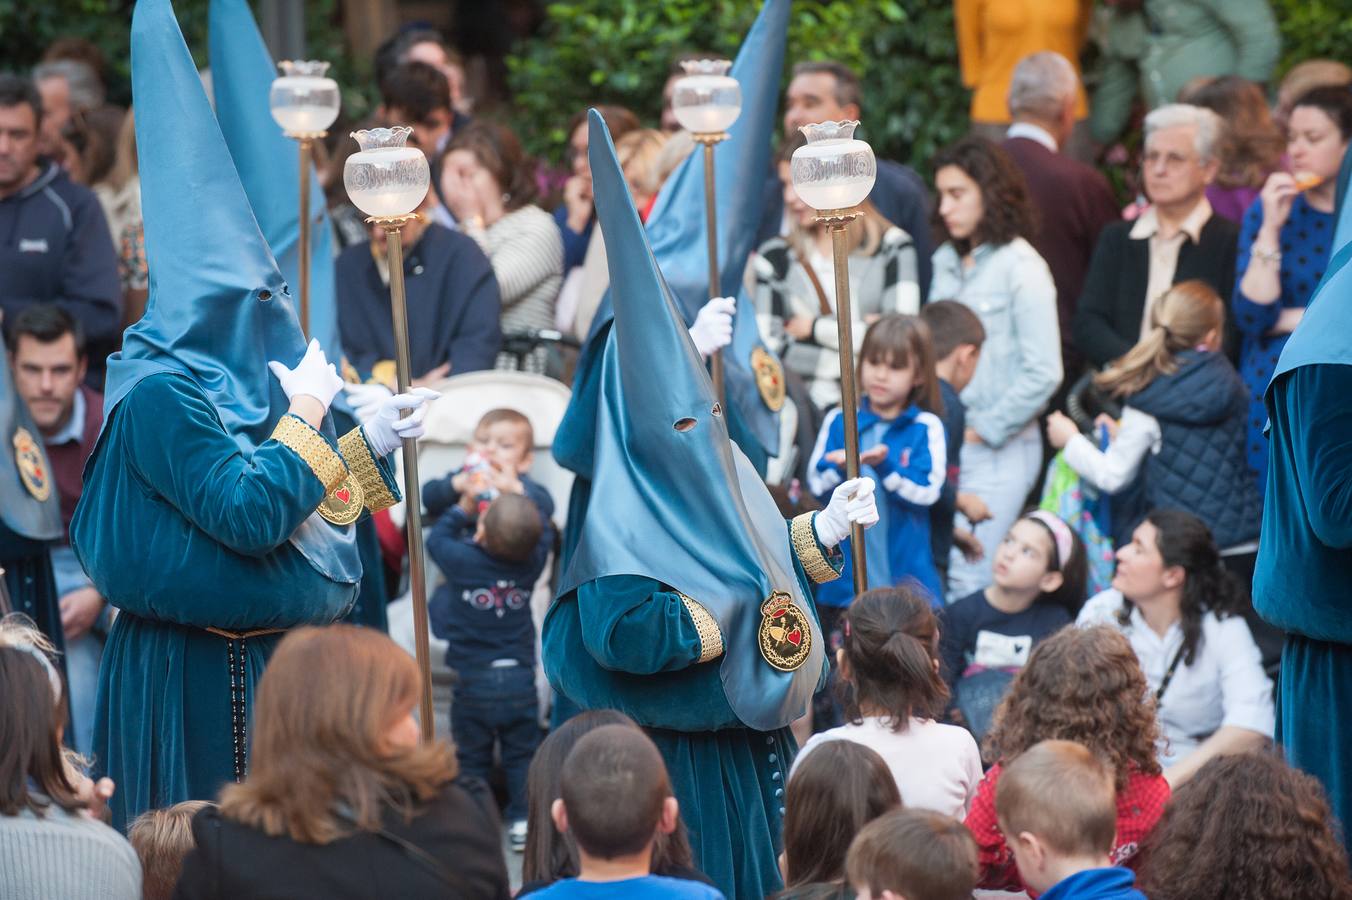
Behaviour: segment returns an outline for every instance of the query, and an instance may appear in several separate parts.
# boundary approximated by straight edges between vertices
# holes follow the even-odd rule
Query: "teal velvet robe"
[[[187,377],[160,373],[142,379],[112,412],[86,471],[85,488],[72,525],[73,546],[95,585],[119,611],[103,653],[94,734],[95,770],[118,784],[110,806],[114,827],[124,827],[140,812],[190,799],[214,799],[222,785],[245,775],[252,700],[257,680],[281,633],[230,638],[205,630],[214,628],[244,635],[256,630],[331,623],[351,610],[358,584],[331,579],[317,570],[287,538],[314,512],[326,490],[295,450],[270,438],[246,456],[223,427],[202,390]],[[379,473],[390,493],[398,496],[390,469],[379,459]]]
[[[555,690],[582,709],[611,708],[627,714],[646,729],[661,751],[690,836],[696,866],[711,877],[728,898],[761,898],[783,887],[776,859],[780,850],[784,787],[797,745],[788,727],[762,733],[742,725],[725,697],[719,670],[721,656],[700,664],[702,644],[696,624],[680,595],[652,578],[628,575],[600,578],[556,599],[541,629],[545,669]],[[806,596],[811,596],[810,581],[801,561],[795,558],[795,569]],[[819,545],[818,550],[838,573],[843,559]],[[828,667],[824,664],[817,685],[824,683]]]
[[[1254,607],[1262,618],[1287,632],[1277,696],[1278,735],[1286,760],[1321,780],[1336,818],[1341,822],[1343,842],[1352,851],[1352,759],[1347,748],[1352,741],[1352,412],[1346,400],[1352,393],[1352,365],[1314,364],[1276,376],[1268,391],[1271,454],[1260,544],[1253,585]],[[1318,302],[1344,303],[1349,298],[1329,296]]]

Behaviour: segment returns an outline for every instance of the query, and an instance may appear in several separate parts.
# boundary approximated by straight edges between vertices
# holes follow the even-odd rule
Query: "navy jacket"
[[[91,370],[102,373],[106,354],[116,348],[122,317],[122,293],[118,272],[118,259],[103,211],[92,191],[73,182],[56,163],[45,162],[37,179],[19,192],[0,200],[0,308],[10,320],[25,308],[41,302],[56,302],[73,315],[82,325],[90,345]],[[102,385],[101,374],[94,383]]]
[[[554,540],[554,530],[550,520],[552,504],[544,494],[548,506],[540,509],[544,527],[539,542],[528,560],[517,563],[495,558],[474,541],[475,523],[458,505],[446,510],[427,536],[427,551],[445,575],[446,582],[437,589],[428,607],[432,633],[448,642],[446,663],[457,670],[488,668],[496,659],[512,659],[525,668],[533,668],[535,660],[535,630],[530,603],[532,590],[541,573]],[[536,492],[528,490],[526,495],[539,504]]]
[[[492,368],[501,343],[499,287],[488,259],[471,238],[433,223],[429,224],[417,244],[405,248],[404,262],[412,376],[416,378],[449,361],[452,375]],[[337,259],[336,286],[341,343],[349,362],[364,376],[379,362],[395,358],[389,287],[381,280],[368,242],[346,248]]]
[[[908,233],[914,242],[918,266],[917,271],[922,304],[927,300],[932,276],[932,255],[934,247],[929,219],[930,202],[925,183],[913,169],[893,161],[878,159],[877,164],[877,180],[868,198],[882,216]],[[777,174],[772,174],[765,187],[764,212],[756,240],[757,247],[779,234],[784,214],[783,185]]]
[[[1245,427],[1248,393],[1240,377],[1223,354],[1190,350],[1179,354],[1180,368],[1173,374],[1159,376],[1144,389],[1128,398],[1126,404],[1157,419],[1162,433],[1161,452],[1149,454],[1144,468],[1147,508],[1174,508],[1190,511],[1205,522],[1222,549],[1258,538],[1263,503],[1247,464],[1245,449]]]

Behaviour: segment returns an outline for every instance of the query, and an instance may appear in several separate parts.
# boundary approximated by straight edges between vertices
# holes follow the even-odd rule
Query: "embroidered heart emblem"
[[[792,643],[795,647],[801,645],[802,636],[801,629],[794,628],[787,636],[788,641]]]
[[[348,503],[351,497],[350,489],[344,488],[335,491],[335,497],[343,503]]]

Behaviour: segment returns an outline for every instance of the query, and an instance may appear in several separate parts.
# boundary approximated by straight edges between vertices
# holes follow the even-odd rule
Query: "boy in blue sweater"
[[[515,492],[504,489],[480,508],[493,476],[486,471],[469,472],[454,506],[444,512],[427,537],[427,551],[447,579],[428,604],[432,633],[448,642],[446,662],[458,675],[451,710],[451,727],[463,771],[486,780],[492,770],[496,745],[507,777],[508,802],[505,814],[514,848],[524,848],[527,810],[526,781],[528,768],[540,738],[535,673],[536,631],[530,604],[533,587],[540,576],[553,543],[553,528],[547,515],[521,487]]]
[[[641,900],[664,897],[673,900],[723,900],[723,893],[703,883],[651,874],[651,857],[658,834],[671,834],[679,823],[679,809],[662,756],[652,740],[640,729],[623,723],[599,727],[583,736],[565,758],[561,773],[561,797],[553,801],[550,814],[558,831],[570,835],[578,850],[580,876],[561,880],[533,895],[544,900]]]
[[[1145,900],[1145,895],[1135,888],[1133,870],[1112,866],[1109,859],[1116,835],[1117,803],[1113,772],[1084,746],[1072,741],[1046,740],[1030,748],[1005,767],[997,789],[996,809],[999,822],[1025,884],[1044,900]]]

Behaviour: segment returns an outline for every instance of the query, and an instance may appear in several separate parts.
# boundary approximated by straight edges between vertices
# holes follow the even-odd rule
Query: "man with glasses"
[[[1099,238],[1074,318],[1074,344],[1094,366],[1102,366],[1124,354],[1149,330],[1152,304],[1174,284],[1196,278],[1210,284],[1223,299],[1231,296],[1234,281],[1238,226],[1214,213],[1203,192],[1217,175],[1219,164],[1216,149],[1224,122],[1212,111],[1191,105],[1173,104],[1157,108],[1146,117],[1142,180],[1150,205],[1134,222],[1117,222],[1106,227]],[[1236,349],[1233,341],[1226,339],[1227,351]]]

